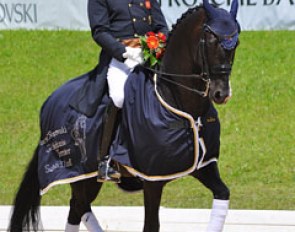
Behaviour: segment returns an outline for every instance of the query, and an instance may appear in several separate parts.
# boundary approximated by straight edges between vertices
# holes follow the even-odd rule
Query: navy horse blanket
[[[150,181],[167,180],[182,177],[213,162],[217,161],[219,154],[220,125],[217,113],[212,104],[206,115],[195,120],[188,114],[172,107],[164,101],[157,90],[156,80],[157,76],[141,67],[137,67],[130,75],[125,85],[125,98],[122,110],[122,118],[110,150],[110,155],[113,160],[119,162],[133,175]],[[88,117],[72,108],[69,103],[76,90],[88,80],[84,75],[65,83],[51,95],[44,104],[41,110],[41,138],[38,150],[38,173],[41,193],[47,192],[50,187],[59,184],[69,183],[97,176],[97,157],[99,149],[99,142],[102,130],[102,116],[110,99],[106,93],[103,97],[101,103],[92,117]]]

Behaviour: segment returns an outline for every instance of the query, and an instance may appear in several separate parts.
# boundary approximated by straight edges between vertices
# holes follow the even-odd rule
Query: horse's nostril
[[[221,91],[216,91],[214,95],[215,99],[220,99],[221,97]]]

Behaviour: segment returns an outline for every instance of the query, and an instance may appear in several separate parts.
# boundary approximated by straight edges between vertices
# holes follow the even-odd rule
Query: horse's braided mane
[[[168,38],[167,44],[168,43],[170,38],[172,37],[174,32],[175,32],[176,29],[186,17],[194,13],[195,12],[200,11],[198,10],[202,8],[202,5],[198,6],[197,6],[193,8],[191,8],[184,13],[183,13],[181,17],[177,19],[176,23],[172,25],[172,29],[169,33]]]

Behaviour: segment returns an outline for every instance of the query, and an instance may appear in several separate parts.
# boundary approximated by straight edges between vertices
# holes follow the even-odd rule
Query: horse
[[[144,75],[152,75],[151,85],[155,87],[158,98],[170,109],[183,112],[189,120],[188,130],[198,135],[198,131],[202,129],[202,123],[207,123],[208,127],[204,129],[214,129],[210,132],[209,141],[213,135],[216,139],[213,145],[211,157],[205,157],[206,152],[207,148],[202,138],[197,137],[197,149],[203,149],[201,160],[193,161],[194,165],[181,175],[158,179],[141,174],[117,161],[117,163],[121,168],[122,175],[127,178],[134,177],[137,184],[137,189],[143,189],[145,214],[143,232],[160,232],[159,211],[162,192],[167,183],[188,174],[198,180],[213,193],[212,211],[207,231],[212,232],[222,231],[229,205],[230,191],[220,176],[217,161],[219,154],[219,122],[214,104],[224,104],[231,98],[230,78],[235,52],[239,42],[238,37],[240,30],[236,17],[238,9],[238,1],[234,0],[231,6],[230,12],[210,5],[207,0],[203,0],[203,5],[188,10],[177,22],[170,33],[165,52],[158,70],[151,70],[144,67]],[[40,215],[39,211],[41,200],[38,172],[38,154],[41,148],[39,144],[32,159],[29,164],[14,200],[14,205],[8,231],[12,232],[31,231],[39,231]],[[91,204],[98,195],[103,183],[96,182],[95,174],[82,180],[70,182],[72,194],[70,201],[70,207],[65,232],[79,232],[79,226],[82,221],[90,232],[99,232],[103,231],[98,221],[91,210]],[[80,149],[82,162],[87,162],[82,141],[78,143]],[[80,141],[85,134],[76,130],[73,137]],[[85,125],[85,117],[80,118],[76,125]],[[207,117],[208,111],[213,111],[213,118]],[[61,129],[60,134],[65,133]],[[205,120],[201,121],[202,116]]]

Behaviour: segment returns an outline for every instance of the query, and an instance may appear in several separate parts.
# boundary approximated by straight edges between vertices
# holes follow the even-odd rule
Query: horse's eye
[[[212,34],[211,33],[207,40],[209,44],[214,44],[218,43],[219,39],[218,41],[218,37]]]

